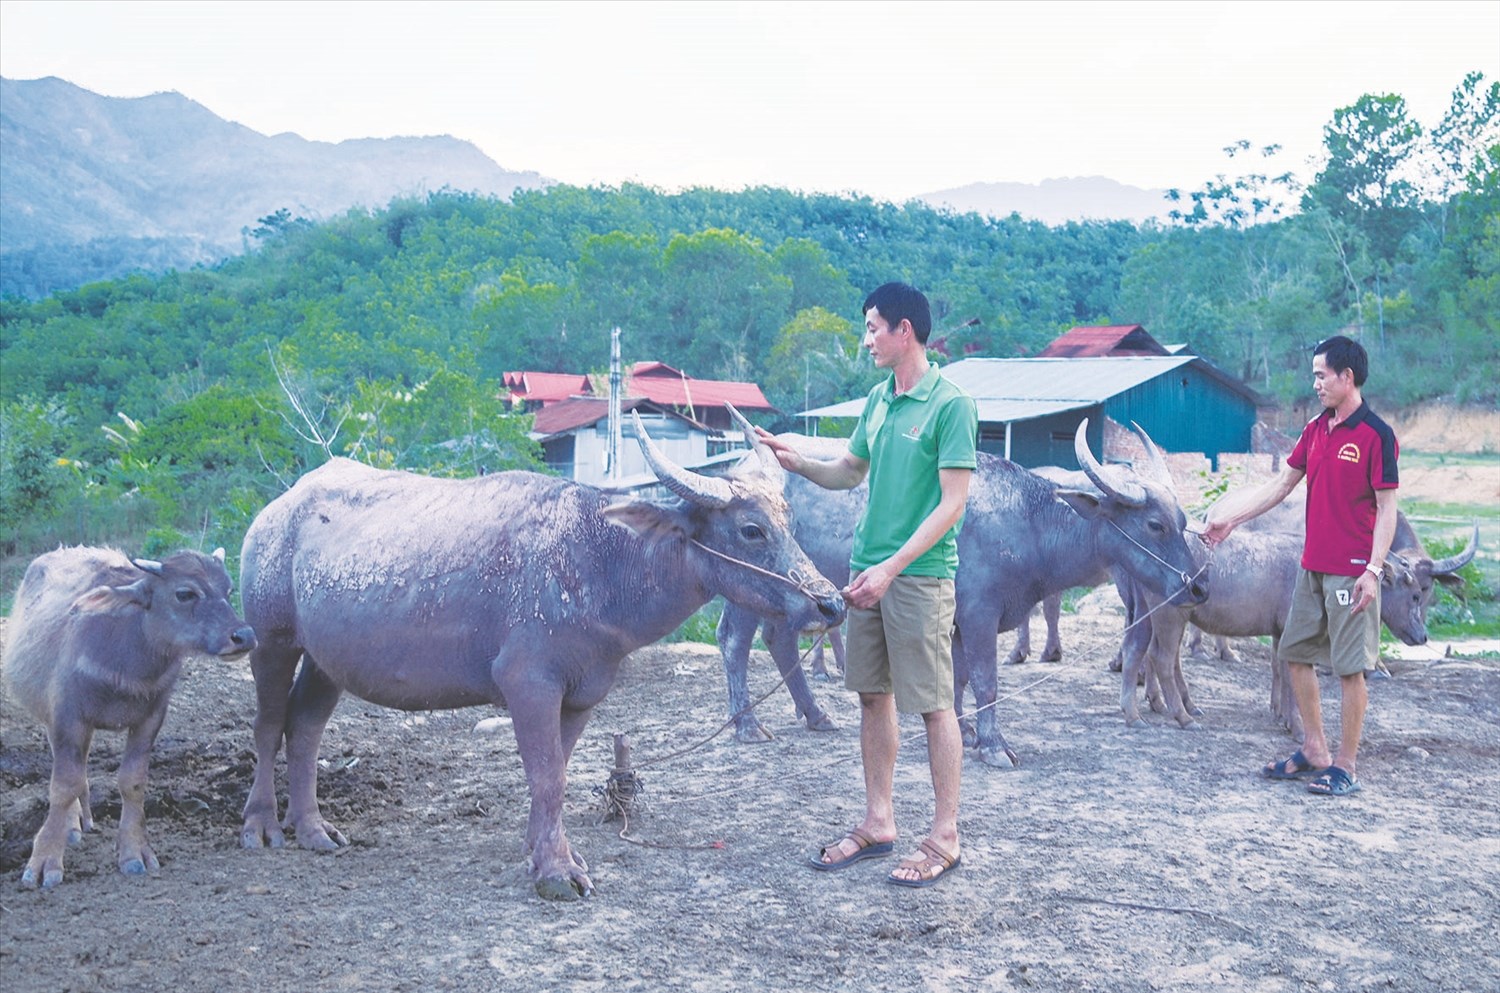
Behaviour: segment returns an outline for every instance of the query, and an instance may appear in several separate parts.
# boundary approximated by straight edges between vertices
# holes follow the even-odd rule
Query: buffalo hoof
[[[1062,662],[1062,653],[1060,649],[1045,651],[1038,661],[1044,663],[1054,664]]]
[[[757,721],[753,721],[736,727],[735,740],[741,743],[751,744],[764,743],[774,740],[774,736]]]
[[[1188,712],[1192,717],[1197,718],[1204,716],[1204,712],[1202,708],[1197,706],[1192,706],[1188,708]]]
[[[77,847],[82,844],[83,836],[83,832],[78,828],[70,828],[67,834],[66,843],[68,847]]]
[[[1178,717],[1179,726],[1184,730],[1195,731],[1199,731],[1204,729],[1205,725],[1189,716]]]
[[[977,730],[972,719],[961,719],[960,724],[961,736],[963,744],[965,748],[975,748],[978,744],[978,739]]]
[[[159,871],[160,866],[158,861],[154,855],[148,855],[146,859],[138,858],[130,858],[119,862],[119,870],[122,874],[130,876],[142,876]]]
[[[240,846],[244,849],[258,849],[267,847],[277,849],[285,847],[285,835],[273,812],[269,817],[256,814],[247,814],[243,823],[240,835]]]
[[[820,711],[816,715],[808,716],[806,720],[808,729],[817,732],[833,732],[839,730],[838,724],[825,712]]]
[[[1126,718],[1126,727],[1133,729],[1146,729],[1149,725],[1143,718],[1136,716],[1135,718]]]
[[[293,827],[297,845],[306,850],[329,852],[348,846],[348,839],[337,828],[320,818],[315,818],[309,822]]]
[[[48,869],[42,873],[40,884],[41,889],[53,889],[62,882],[63,874],[61,869]],[[39,885],[37,877],[32,869],[28,868],[23,873],[21,881],[23,886],[29,889],[36,889]]]
[[[1004,665],[1014,665],[1024,663],[1028,657],[1028,653],[1017,650],[1013,650],[1004,660]]]
[[[1013,768],[1019,766],[1019,759],[1016,753],[1009,748],[995,747],[978,749],[979,759],[984,764],[996,768]]]
[[[592,886],[583,885],[568,877],[543,877],[536,880],[534,887],[537,895],[544,899],[562,902],[577,901],[593,894]]]

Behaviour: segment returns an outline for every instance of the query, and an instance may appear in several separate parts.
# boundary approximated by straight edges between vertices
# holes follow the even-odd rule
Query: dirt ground
[[[1104,669],[1122,624],[1112,590],[1100,590],[1064,619],[1065,663],[1008,667],[1001,673],[1003,724],[1023,764],[1012,771],[964,762],[963,867],[943,884],[920,892],[883,884],[893,861],[865,862],[842,874],[813,873],[802,859],[860,817],[856,703],[839,687],[816,689],[843,729],[820,735],[798,726],[785,691],[775,690],[759,710],[776,741],[738,746],[728,734],[640,774],[645,787],[626,840],[597,814],[617,730],[630,733],[638,764],[700,741],[722,723],[725,697],[717,650],[701,645],[654,646],[637,652],[591,722],[572,761],[566,824],[599,889],[588,902],[549,904],[532,894],[522,850],[526,789],[511,732],[474,733],[486,710],[405,715],[345,697],[323,742],[323,811],[352,841],[338,853],[238,850],[239,814],[250,782],[253,687],[245,665],[198,664],[185,675],[154,757],[147,811],[161,873],[146,879],[119,876],[111,853],[119,800],[112,781],[123,738],[101,732],[92,763],[99,830],[69,854],[66,883],[51,892],[22,891],[16,881],[44,804],[49,761],[43,733],[7,700],[1,719],[0,979],[8,991],[612,990],[966,990],[1479,991],[1500,984],[1500,664],[1493,658],[1390,661],[1393,678],[1374,680],[1358,795],[1332,800],[1258,777],[1259,764],[1292,748],[1268,715],[1268,648],[1246,641],[1242,664],[1189,663],[1188,675],[1206,712],[1202,731],[1183,731],[1153,715],[1149,729],[1127,731],[1118,712],[1118,677]],[[931,810],[919,721],[907,721],[896,780],[904,844],[915,845]],[[752,692],[774,690],[774,667],[759,653],[752,666]]]

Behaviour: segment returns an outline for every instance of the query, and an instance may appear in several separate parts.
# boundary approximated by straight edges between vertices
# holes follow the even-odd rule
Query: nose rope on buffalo
[[[762,576],[785,584],[804,594],[815,603],[832,593],[838,593],[837,587],[827,579],[819,575],[807,576],[794,568],[785,576],[718,551],[695,539],[688,539],[695,545],[704,551],[727,562],[740,566]],[[813,592],[820,587],[824,592]]]
[[[752,711],[777,691],[786,681],[784,674],[765,692],[739,711],[707,737],[686,747],[636,764],[636,768],[660,765],[700,749],[732,726],[739,717]],[[1094,658],[1094,652],[1109,642],[1102,639],[1095,644],[1077,653],[1071,662],[1058,665],[1049,673],[1021,686],[970,712],[966,717],[974,715],[1020,696],[1076,666]],[[1215,549],[1210,549],[1208,561],[1191,575],[1176,569],[1149,550],[1141,546],[1148,555],[1177,572],[1183,584],[1180,589],[1165,597],[1156,605],[1125,625],[1121,632],[1121,637],[1136,626],[1146,621],[1157,611],[1169,605],[1177,593],[1190,589],[1192,585],[1211,565]],[[683,797],[666,798],[665,804],[682,804],[746,793],[761,788],[757,783]],[[835,766],[850,763],[859,758],[858,754],[820,763],[816,767],[782,777],[784,782],[806,777]],[[927,733],[923,730],[899,738],[898,744],[910,744],[925,738]],[[682,847],[649,843],[626,837],[621,833],[624,840],[653,847]],[[802,654],[797,663],[800,668],[816,647],[816,643]],[[792,585],[799,585],[783,577],[775,577]],[[746,563],[739,563],[758,571],[765,571]]]

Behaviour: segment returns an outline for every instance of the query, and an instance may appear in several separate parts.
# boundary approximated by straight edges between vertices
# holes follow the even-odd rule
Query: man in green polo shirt
[[[961,864],[957,821],[963,741],[955,715],[951,648],[958,532],[976,459],[977,417],[974,401],[928,362],[925,345],[931,329],[929,304],[922,292],[901,283],[887,283],[864,300],[865,346],[877,366],[893,374],[870,392],[846,453],[832,462],[808,459],[767,433],[760,434],[785,467],[828,489],[850,489],[869,478],[869,502],[856,528],[851,563],[853,579],[843,592],[850,606],[845,686],[859,692],[866,809],[862,822],[811,857],[812,867],[829,872],[892,853],[898,833],[893,810],[894,765],[899,743],[897,712],[923,714],[936,809],[926,838],[886,879],[893,884],[915,887],[932,885]]]

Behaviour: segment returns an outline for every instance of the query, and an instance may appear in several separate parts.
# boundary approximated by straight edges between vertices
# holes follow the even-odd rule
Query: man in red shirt
[[[1288,664],[1296,702],[1305,727],[1304,746],[1288,758],[1265,766],[1261,774],[1271,779],[1310,779],[1309,792],[1337,797],[1357,791],[1356,762],[1367,701],[1365,673],[1378,659],[1381,572],[1394,535],[1397,520],[1398,448],[1393,430],[1372,412],[1361,396],[1369,361],[1361,344],[1339,335],[1318,344],[1313,357],[1314,392],[1325,409],[1308,423],[1279,476],[1220,504],[1202,536],[1211,547],[1224,539],[1236,526],[1278,505],[1306,475],[1308,483],[1304,553],[1291,607],[1278,650]],[[1328,662],[1341,681],[1341,736],[1337,754],[1331,754],[1323,730],[1316,664]]]

